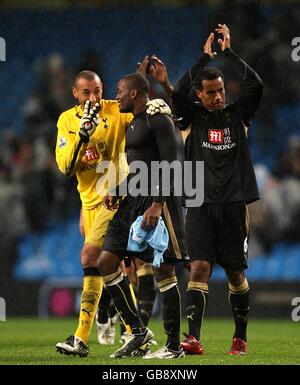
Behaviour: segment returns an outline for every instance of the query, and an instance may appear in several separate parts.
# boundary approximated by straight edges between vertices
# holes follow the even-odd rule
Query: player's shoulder
[[[240,113],[240,104],[238,100],[236,101],[226,105],[223,111],[225,112],[223,113]]]
[[[148,119],[152,129],[153,128],[164,126],[174,126],[174,124],[173,120],[169,115],[165,114],[158,113],[154,115],[149,115],[147,114]]]
[[[117,100],[101,99],[100,104],[102,110],[115,110],[119,112],[118,103],[118,101]]]
[[[100,101],[101,111],[100,113],[102,117],[104,115],[108,115],[112,116],[116,119],[120,119],[121,122],[125,124],[129,123],[133,119],[133,115],[130,113],[121,113],[119,110],[119,104],[117,100],[113,100],[103,99]]]
[[[73,106],[73,107],[63,112],[59,115],[59,120],[61,120],[68,119],[77,115],[78,115],[77,111],[77,107],[79,106]]]

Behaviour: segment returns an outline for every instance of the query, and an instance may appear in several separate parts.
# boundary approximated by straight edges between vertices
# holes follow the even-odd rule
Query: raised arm
[[[231,48],[230,41],[230,32],[228,27],[224,24],[219,24],[216,30],[218,33],[223,35],[223,39],[218,39],[218,43],[221,45],[221,50],[226,57],[230,59],[231,62],[243,79],[245,87],[244,92],[240,99],[235,102],[234,105],[241,112],[244,123],[249,126],[251,120],[257,111],[263,94],[263,81],[255,71],[246,63],[235,54]]]
[[[162,60],[155,55],[150,56],[150,65],[149,70],[153,78],[162,86],[169,97],[170,99],[170,104],[172,101],[173,87],[169,80],[168,75],[167,69],[165,65]]]
[[[212,51],[212,43],[214,39],[214,33],[211,33],[207,39],[203,50],[203,54],[196,64],[188,70],[176,84],[173,93],[173,110],[179,129],[185,129],[190,124],[192,116],[191,107],[192,107],[192,103],[189,97],[190,92],[195,85],[197,81],[199,75],[204,67],[207,66],[211,59],[213,59],[216,55],[216,53]]]
[[[171,104],[172,103],[172,99],[173,87],[170,81],[169,81],[167,69],[165,65],[162,60],[155,55],[151,55],[150,58],[147,54],[144,58],[142,62],[138,64],[137,72],[141,74],[146,77],[150,73],[155,81],[157,81],[162,86],[169,98],[168,102]]]
[[[90,108],[90,101],[87,99],[84,109],[84,113],[78,125],[80,130],[77,132],[70,130],[68,119],[64,113],[60,115],[57,125],[58,131],[56,149],[56,161],[61,172],[68,176],[73,176],[76,172],[79,164],[86,151],[90,137],[94,133],[99,122],[99,117],[98,113],[99,105],[97,102],[94,107]]]
[[[58,165],[60,171],[64,174],[68,176],[73,176],[76,172],[78,165],[86,151],[88,143],[84,143],[80,137],[77,132],[70,131],[68,124],[68,119],[62,114],[59,119],[57,125],[58,131],[57,135],[56,154],[56,161]]]

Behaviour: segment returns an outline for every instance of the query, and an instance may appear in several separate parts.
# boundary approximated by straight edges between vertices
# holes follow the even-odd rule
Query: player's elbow
[[[256,76],[257,80],[257,88],[261,90],[262,91],[263,91],[264,85],[264,83],[262,79],[259,75]]]
[[[260,101],[263,95],[264,89],[264,84],[262,80],[259,76],[257,76],[255,81],[253,81],[248,89],[249,90],[249,94],[253,95],[253,97],[255,100],[255,102]]]
[[[184,131],[189,125],[189,121],[188,121],[183,117],[175,117],[173,118],[174,120],[175,125],[180,131]]]
[[[260,83],[258,84],[256,93],[257,93],[259,101],[260,100],[261,100],[263,96],[264,90],[264,84],[262,80],[263,79],[260,79]]]
[[[57,162],[58,167],[60,171],[60,172],[66,176],[71,176],[73,175],[71,171],[72,171],[68,165],[60,163],[61,162]]]

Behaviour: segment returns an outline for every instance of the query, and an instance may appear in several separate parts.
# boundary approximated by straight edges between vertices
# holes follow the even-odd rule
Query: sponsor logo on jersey
[[[99,155],[96,149],[97,148],[91,147],[93,148],[88,148],[86,151],[85,156],[87,161],[94,160],[99,158]]]
[[[223,130],[219,129],[209,129],[208,132],[208,139],[210,143],[218,144],[222,144],[223,142],[224,133]]]
[[[65,137],[63,136],[59,138],[59,143],[58,147],[61,148],[65,147],[67,143],[67,141]]]
[[[86,172],[91,170],[95,170],[97,167],[97,163],[93,164],[88,164],[85,166],[78,167],[80,168],[78,170],[81,172]]]
[[[235,142],[228,144],[224,145],[222,144],[218,145],[214,145],[210,143],[206,142],[203,142],[202,145],[202,147],[207,148],[218,151],[228,150],[233,148],[236,147],[236,143]]]

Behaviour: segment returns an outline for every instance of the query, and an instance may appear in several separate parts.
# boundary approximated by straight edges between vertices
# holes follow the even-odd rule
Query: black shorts
[[[152,202],[152,197],[136,197],[126,196],[122,201],[117,212],[114,217],[110,222],[104,241],[103,250],[109,251],[116,255],[122,260],[126,257],[135,256],[147,262],[153,262],[153,249],[149,246],[141,253],[134,253],[127,251],[128,238],[131,224],[151,206]],[[164,254],[164,263],[175,263],[185,260],[187,257],[184,234],[184,220],[180,200],[175,197],[167,197],[166,201],[163,206],[162,217],[168,230],[170,240],[168,248]]]
[[[186,239],[190,260],[201,260],[208,261],[212,266],[215,262],[222,266],[224,269],[236,271],[243,270],[248,267],[248,252],[249,230],[249,216],[247,207],[244,201],[225,203],[203,204],[201,207],[189,208],[186,219]]]

